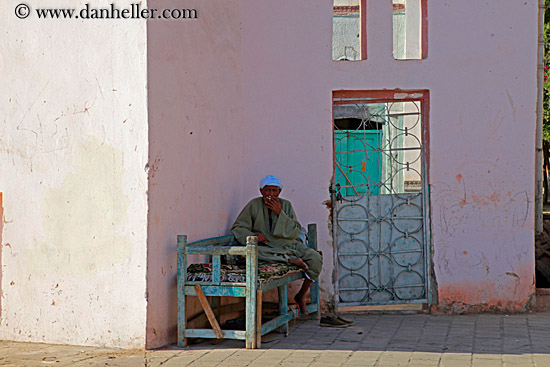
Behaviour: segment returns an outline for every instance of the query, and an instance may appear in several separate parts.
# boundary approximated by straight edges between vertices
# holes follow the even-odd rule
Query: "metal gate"
[[[427,302],[429,281],[427,244],[428,240],[426,181],[424,147],[422,142],[423,120],[423,99],[398,101],[393,99],[369,98],[338,98],[334,96],[334,123],[335,173],[333,187],[333,214],[337,261],[337,283],[338,307]]]

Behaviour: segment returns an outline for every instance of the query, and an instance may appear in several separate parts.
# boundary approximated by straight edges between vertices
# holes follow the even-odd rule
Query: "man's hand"
[[[275,214],[279,215],[282,209],[282,206],[278,198],[273,198],[273,196],[270,200],[269,198],[265,200],[265,204],[268,209],[272,210]]]
[[[260,233],[256,235],[259,243],[267,243],[267,239],[263,233]]]

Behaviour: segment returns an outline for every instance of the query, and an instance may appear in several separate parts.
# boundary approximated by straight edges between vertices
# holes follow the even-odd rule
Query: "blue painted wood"
[[[228,236],[215,237],[202,240],[189,243],[188,245],[191,246],[204,246],[202,247],[209,246],[219,244],[224,244],[229,245],[235,242],[235,237],[232,235],[226,235]]]
[[[264,335],[275,329],[279,327],[283,327],[284,325],[288,325],[288,322],[292,320],[294,316],[294,315],[290,313],[286,313],[288,314],[278,316],[267,322],[263,324],[261,330],[261,334]]]
[[[226,287],[246,287],[246,283],[244,282],[234,282],[236,283],[230,282],[220,282],[219,286]],[[214,284],[210,281],[205,282],[201,281],[188,281],[184,284],[189,285],[194,285],[198,284],[202,286],[205,286],[212,285]]]
[[[186,254],[192,254],[215,255],[246,255],[246,247],[237,246],[233,247],[213,246],[206,247],[196,246],[186,246]]]
[[[177,238],[178,245],[177,274],[177,291],[178,313],[177,319],[178,327],[178,346],[185,347],[187,343],[185,336],[186,323],[185,302],[185,294],[183,290],[184,288],[187,270],[187,266],[185,253],[185,249],[187,238],[185,235],[178,235]]]
[[[257,280],[257,274],[258,270],[257,261],[257,236],[249,236],[247,239],[246,271],[246,305],[245,309],[246,315],[246,349],[256,349],[256,302]]]
[[[281,278],[271,280],[267,282],[261,284],[260,287],[263,292],[265,292],[278,287],[282,285],[287,284],[293,281],[301,279],[304,277],[304,272],[299,272],[301,273],[292,274],[285,276]]]
[[[336,160],[339,164],[335,165],[335,181],[342,186],[341,192],[345,196],[355,196],[360,195],[370,190],[371,194],[378,195],[380,191],[378,184],[380,181],[380,170],[382,159],[382,154],[379,149],[382,145],[382,130],[335,130],[334,136]],[[358,186],[352,187],[350,183],[359,184],[368,184],[371,186]]]
[[[184,346],[188,337],[216,338],[214,331],[210,329],[186,329],[185,296],[197,296],[193,285],[200,284],[206,296],[212,296],[219,297],[223,296],[246,297],[245,309],[246,313],[246,331],[223,331],[224,338],[245,340],[246,348],[253,348],[260,347],[260,336],[279,327],[288,333],[288,322],[299,315],[298,310],[293,306],[288,310],[287,283],[303,278],[303,273],[292,274],[287,276],[260,284],[258,281],[257,238],[253,236],[247,238],[247,247],[235,246],[230,247],[218,246],[220,243],[233,244],[234,236],[227,236],[194,242],[202,245],[190,247],[185,236],[178,236],[178,345]],[[221,270],[221,263],[220,256],[226,254],[246,255],[246,283],[240,283],[220,282]],[[186,254],[196,254],[211,255],[213,272],[213,282],[195,282],[186,280],[187,269]],[[279,297],[279,316],[263,325],[258,325],[261,321],[258,308],[262,293],[256,294],[257,290],[262,292],[278,287]],[[319,308],[318,283],[314,282],[311,289],[313,303],[308,306],[308,312],[317,312]],[[308,225],[308,246],[317,249],[316,225]]]
[[[197,283],[201,285],[205,296],[223,296],[242,297],[246,297],[247,295],[246,287],[217,286],[202,285],[201,283]],[[185,295],[190,296],[196,296],[196,292],[193,286],[187,284],[184,288]]]
[[[212,283],[216,285],[220,285],[221,267],[220,257],[219,255],[215,255],[212,259]]]
[[[185,336],[189,338],[209,338],[216,339],[217,337],[212,329],[186,329],[185,332]],[[225,339],[232,339],[245,340],[245,331],[239,330],[222,330],[223,335]]]
[[[283,285],[278,287],[279,309],[279,314],[285,317],[288,313],[288,288],[286,284]],[[288,336],[288,321],[281,326],[281,332],[285,333],[286,336]]]
[[[319,311],[319,307],[318,309],[317,305],[314,304],[311,304],[307,305],[308,314],[309,313],[314,313]]]
[[[263,297],[263,293],[259,288],[256,293],[256,307],[255,322],[256,344],[253,348],[261,348],[262,338],[261,340],[262,333],[261,335],[262,319]]]

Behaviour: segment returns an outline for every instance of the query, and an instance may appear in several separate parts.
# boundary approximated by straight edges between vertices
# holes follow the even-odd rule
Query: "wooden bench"
[[[187,244],[187,235],[178,235],[178,268],[177,287],[178,309],[178,344],[181,348],[187,345],[187,338],[236,339],[245,340],[246,349],[261,348],[261,336],[279,328],[288,335],[288,323],[299,315],[299,311],[296,306],[288,306],[287,286],[290,282],[304,278],[304,271],[299,271],[273,279],[259,281],[258,274],[257,243],[257,237],[253,236],[247,238],[247,246],[239,246],[232,235],[213,238]],[[222,330],[216,318],[223,311],[223,307],[213,309],[207,300],[207,296],[221,297],[225,296],[242,297],[246,298],[245,307],[246,330]],[[238,282],[222,281],[221,272],[221,257],[225,255],[241,255],[246,257],[246,280]],[[206,255],[211,261],[211,281],[188,281],[187,266],[187,255]],[[197,296],[212,329],[204,329],[188,328],[188,319],[190,315],[186,314],[186,305],[185,300],[187,296]],[[262,324],[262,301],[263,293],[274,288],[278,288],[278,315],[272,319]],[[314,281],[310,289],[311,303],[307,306],[308,312],[320,314],[318,281]],[[309,224],[306,245],[317,250],[317,232],[315,224]]]

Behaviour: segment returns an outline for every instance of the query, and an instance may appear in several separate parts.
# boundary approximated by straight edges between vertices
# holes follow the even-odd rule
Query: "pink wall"
[[[534,184],[534,151],[536,92],[537,2],[429,1],[429,57],[425,60],[395,61],[392,56],[392,2],[368,1],[368,60],[357,62],[335,62],[331,61],[332,1],[219,0],[186,2],[186,6],[199,9],[199,20],[179,22],[149,22],[150,181],[148,346],[153,347],[173,340],[175,333],[175,234],[186,233],[195,239],[226,233],[239,209],[257,193],[258,179],[267,174],[279,175],[285,186],[282,196],[292,201],[302,224],[316,222],[319,226],[319,244],[325,259],[325,270],[321,277],[324,301],[334,300],[334,273],[333,248],[328,226],[328,212],[322,203],[329,198],[328,188],[332,175],[332,116],[331,95],[333,90],[424,89],[430,90],[430,174],[433,257],[440,309],[446,310],[502,308],[519,311],[534,291],[533,216]],[[174,6],[175,1],[149,1],[149,7]]]
[[[149,117],[150,122],[148,270],[147,348],[161,347],[176,337],[176,234],[187,234],[190,241],[226,234],[243,201],[242,187],[248,178],[243,175],[243,152],[246,144],[243,115],[240,33],[240,18],[238,1],[223,0],[204,2],[186,2],[185,7],[197,7],[200,20],[178,21],[149,21],[148,26],[148,41]],[[149,8],[181,8],[180,1],[149,1]]]

